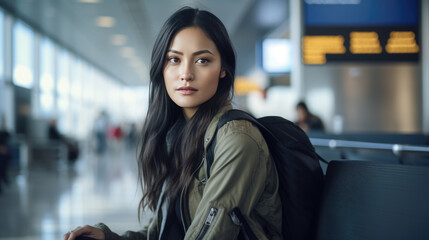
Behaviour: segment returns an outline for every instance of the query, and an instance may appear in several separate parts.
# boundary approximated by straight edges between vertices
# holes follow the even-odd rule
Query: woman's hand
[[[100,230],[100,229],[87,225],[86,225],[82,227],[77,227],[77,228],[65,234],[63,239],[66,240],[73,240],[80,236],[83,236],[101,240],[104,240],[105,238],[103,231]]]

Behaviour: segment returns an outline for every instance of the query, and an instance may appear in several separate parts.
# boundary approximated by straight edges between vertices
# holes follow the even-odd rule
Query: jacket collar
[[[208,127],[204,136],[204,149],[206,150],[208,145],[210,144],[213,138],[216,131],[217,126],[220,119],[222,115],[223,115],[228,111],[232,109],[232,105],[231,104],[227,104],[219,110],[210,123]]]

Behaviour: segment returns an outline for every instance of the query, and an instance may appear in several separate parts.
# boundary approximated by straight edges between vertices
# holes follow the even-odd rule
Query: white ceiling
[[[255,12],[254,5],[261,2],[287,2],[283,0],[163,0],[101,0],[97,3],[84,3],[77,0],[0,0],[0,5],[33,26],[39,31],[65,46],[72,52],[76,54],[95,65],[101,70],[112,76],[117,80],[128,85],[143,85],[148,83],[148,69],[151,51],[155,38],[164,21],[176,10],[185,5],[196,7],[211,11],[223,21],[231,35],[234,35],[249,15],[251,11]],[[115,25],[110,28],[102,28],[95,25],[95,19],[99,16],[109,16],[115,18]],[[116,34],[126,35],[126,43],[122,46],[116,46],[111,43],[111,37]],[[122,57],[123,47],[133,48],[132,57]]]

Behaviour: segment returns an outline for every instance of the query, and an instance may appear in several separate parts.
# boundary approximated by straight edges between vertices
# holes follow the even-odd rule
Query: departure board
[[[304,33],[302,39],[302,56],[304,64],[323,64],[331,62],[374,62],[407,61],[416,62],[420,60],[419,9],[420,3],[416,0],[304,0]]]

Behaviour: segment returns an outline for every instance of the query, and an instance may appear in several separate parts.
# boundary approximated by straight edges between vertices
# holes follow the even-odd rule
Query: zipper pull
[[[235,225],[240,226],[240,231],[243,235],[244,239],[252,240],[256,240],[258,239],[248,224],[245,218],[238,207],[236,207],[232,209],[229,214],[231,218],[231,219]]]
[[[212,207],[209,212],[203,226],[202,227],[196,239],[197,240],[202,240],[207,232],[216,215],[218,211],[219,210],[213,207]]]
[[[210,210],[210,211],[206,219],[205,224],[206,225],[210,225],[215,217],[217,213],[218,210],[217,209],[212,207]]]
[[[238,226],[242,226],[242,223],[236,213],[235,209],[233,209],[229,214],[233,223]]]

